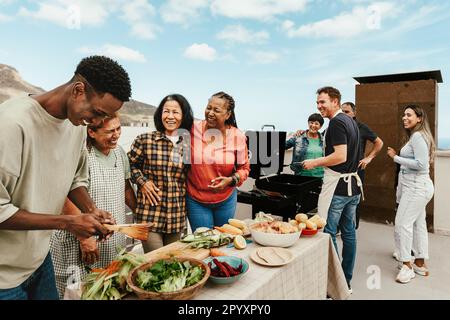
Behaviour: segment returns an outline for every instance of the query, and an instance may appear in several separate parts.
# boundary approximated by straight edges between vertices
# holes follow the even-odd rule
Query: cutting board
[[[178,241],[168,245],[145,254],[146,260],[155,260],[164,259],[168,258],[172,256],[179,257],[187,257],[202,260],[206,258],[210,255],[210,250],[202,248],[199,249],[189,248],[189,243],[183,243]]]

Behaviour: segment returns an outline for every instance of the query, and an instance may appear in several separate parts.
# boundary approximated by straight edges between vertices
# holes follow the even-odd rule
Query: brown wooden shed
[[[358,82],[355,91],[355,103],[357,107],[357,119],[368,125],[384,142],[383,149],[367,168],[365,186],[365,201],[361,202],[360,209],[361,218],[365,220],[383,223],[392,223],[395,219],[397,174],[399,168],[386,156],[386,150],[389,145],[399,151],[403,134],[402,117],[405,106],[409,104],[416,104],[422,106],[427,113],[435,139],[437,139],[438,113],[438,83],[442,83],[442,76],[440,71],[428,71],[424,72],[371,76],[353,78]],[[433,200],[427,205],[427,222],[429,231],[433,231]],[[431,167],[431,177],[434,182],[434,171]]]

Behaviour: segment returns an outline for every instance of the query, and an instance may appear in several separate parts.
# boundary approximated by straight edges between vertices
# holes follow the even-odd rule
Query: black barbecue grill
[[[302,212],[306,213],[316,208],[323,180],[319,178],[298,176],[290,174],[285,174],[281,173],[284,167],[286,132],[278,131],[247,131],[246,133],[250,159],[250,177],[255,179],[255,188],[248,192],[238,190],[238,202],[244,203],[252,205],[252,216],[254,217],[260,211],[280,216],[285,220],[295,217],[296,213]]]

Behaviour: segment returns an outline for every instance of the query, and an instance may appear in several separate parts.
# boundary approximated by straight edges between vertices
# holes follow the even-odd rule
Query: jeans
[[[411,251],[413,252],[416,259],[429,259],[428,244],[428,232],[426,222],[426,206],[433,196],[434,190],[433,184],[428,174],[419,174],[409,173],[407,174],[399,173],[399,181],[397,189],[397,201],[399,205],[396,212],[394,233],[395,243],[395,251],[399,253],[399,260],[405,262],[411,261]]]
[[[228,223],[228,219],[233,218],[236,210],[237,202],[237,190],[235,189],[233,193],[225,200],[219,203],[213,204],[202,203],[195,200],[187,194],[186,204],[188,212],[188,216],[189,222],[193,232],[199,227],[203,227],[212,228],[215,226],[221,226],[226,223]]]
[[[356,249],[357,245],[355,227],[355,221],[356,209],[360,199],[360,195],[350,196],[352,197],[334,195],[328,212],[327,223],[324,229],[324,232],[330,234],[337,253],[339,254],[336,237],[338,227],[341,233],[341,238],[343,242],[342,257],[342,266],[347,283],[350,287],[350,282],[352,278],[354,266],[356,258]]]
[[[50,253],[49,253],[40,267],[26,280],[20,285],[14,288],[6,289],[0,289],[0,300],[57,300],[59,299],[57,290],[53,265]]]

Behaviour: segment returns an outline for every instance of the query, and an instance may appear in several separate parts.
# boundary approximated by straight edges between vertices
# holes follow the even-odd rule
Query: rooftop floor
[[[393,259],[392,255],[394,247],[394,242],[393,235],[394,227],[390,225],[386,225],[361,222],[357,234],[358,245],[357,246],[357,257],[352,284],[353,293],[351,300],[378,300],[382,299],[389,300],[426,300],[431,299],[433,300],[450,299],[450,237],[433,234],[429,234],[429,241],[430,259],[427,263],[431,274],[427,277],[423,277],[418,275],[408,284],[400,284],[394,281],[399,270],[397,268],[397,261]],[[376,287],[377,282],[373,278],[374,271],[379,267],[379,288],[370,289],[369,287]]]

